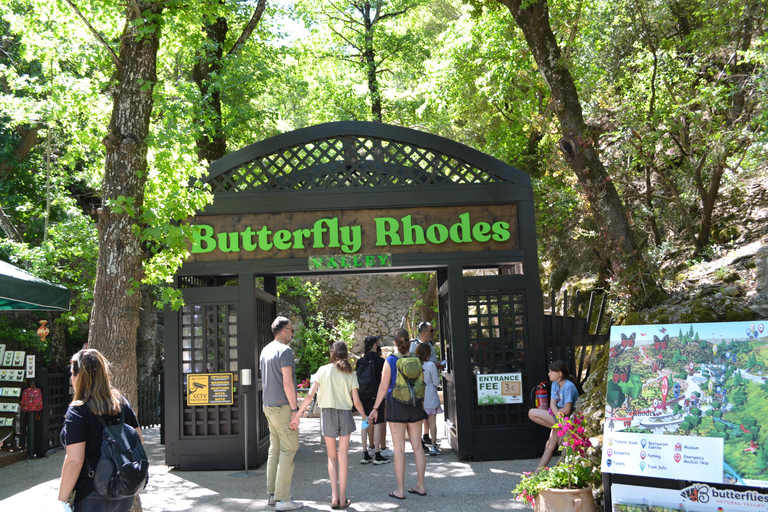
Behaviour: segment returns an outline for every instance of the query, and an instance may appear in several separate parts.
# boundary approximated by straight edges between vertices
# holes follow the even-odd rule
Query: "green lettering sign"
[[[392,259],[391,254],[369,255],[345,255],[313,256],[308,258],[308,270],[327,270],[349,268],[369,268],[392,267]]]

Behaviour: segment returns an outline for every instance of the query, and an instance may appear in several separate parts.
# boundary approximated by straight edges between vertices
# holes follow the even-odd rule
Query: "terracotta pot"
[[[543,490],[536,496],[535,501],[534,512],[597,512],[597,508],[594,501],[592,493],[592,488],[572,489],[549,489]]]

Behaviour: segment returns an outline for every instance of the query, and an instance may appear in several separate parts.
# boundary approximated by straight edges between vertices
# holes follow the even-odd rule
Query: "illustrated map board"
[[[608,473],[768,488],[768,331],[768,322],[743,322],[628,326],[611,327],[602,471]]]

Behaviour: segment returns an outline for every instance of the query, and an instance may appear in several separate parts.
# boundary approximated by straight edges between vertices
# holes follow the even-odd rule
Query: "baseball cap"
[[[381,337],[382,336],[369,336],[365,338],[364,343],[365,349],[366,351],[370,351],[372,347]]]

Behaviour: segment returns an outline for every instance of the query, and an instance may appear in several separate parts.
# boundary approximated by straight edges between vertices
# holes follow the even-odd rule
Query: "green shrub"
[[[306,325],[296,328],[292,345],[296,366],[296,372],[297,380],[303,380],[309,378],[321,366],[329,362],[329,352],[331,344],[336,341],[344,341],[350,347],[354,340],[354,323],[339,317],[336,326],[329,328],[322,315],[318,315],[307,320]]]

